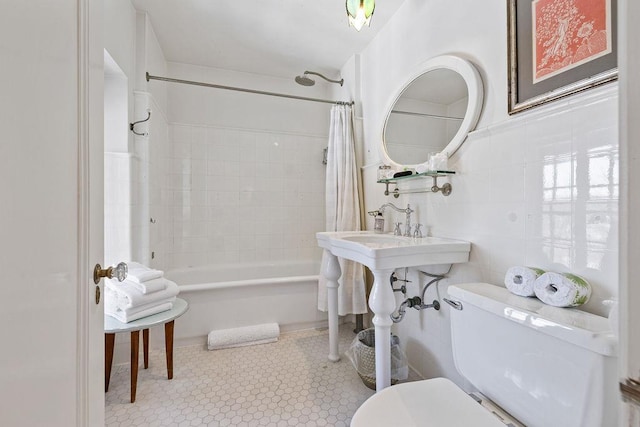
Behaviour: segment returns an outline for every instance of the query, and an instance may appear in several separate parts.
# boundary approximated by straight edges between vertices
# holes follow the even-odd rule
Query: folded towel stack
[[[170,310],[179,292],[178,286],[173,282],[163,277],[163,271],[151,269],[139,263],[130,262],[127,278],[122,282],[112,279],[106,281],[105,292],[105,313],[115,318],[121,322],[126,323],[164,311]]]

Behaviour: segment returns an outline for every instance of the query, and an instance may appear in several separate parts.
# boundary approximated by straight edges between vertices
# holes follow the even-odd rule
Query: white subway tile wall
[[[268,261],[317,259],[321,255],[314,238],[315,232],[324,230],[324,193],[325,167],[321,162],[323,149],[327,143],[326,137],[300,134],[226,128],[198,125],[170,124],[169,129],[170,151],[166,160],[166,180],[162,191],[167,194],[172,221],[165,244],[166,257],[165,268],[171,269],[214,264]]]
[[[443,297],[449,284],[479,281],[502,284],[508,266],[525,265],[560,272],[571,272],[585,277],[593,286],[593,296],[583,309],[604,316],[608,315],[608,308],[601,302],[618,296],[618,207],[619,187],[618,174],[617,85],[611,85],[515,117],[472,133],[449,163],[457,175],[450,179],[454,190],[448,198],[438,194],[410,194],[395,200],[383,196],[384,187],[374,182],[377,165],[365,168],[364,176],[367,210],[372,210],[389,200],[401,206],[409,203],[416,211],[414,222],[423,223],[430,235],[468,240],[473,244],[469,263],[454,265],[448,278],[442,281],[437,293]],[[446,376],[466,385],[453,366],[447,307],[440,311],[408,312],[404,321],[394,326],[405,343],[410,363],[423,377]],[[410,275],[413,296],[426,281],[414,270]],[[428,289],[426,299],[436,298],[436,290]],[[372,230],[373,222],[368,218],[368,227]]]
[[[473,133],[450,162],[458,174],[453,180],[454,190],[449,198],[430,196],[428,203],[420,202],[426,209],[426,221],[434,235],[443,235],[471,240],[474,244],[472,252],[481,252],[473,257],[471,265],[482,271],[481,279],[501,284],[507,268],[512,265],[531,265],[551,270],[579,274],[591,282],[596,292],[585,309],[604,316],[609,312],[601,301],[617,295],[618,274],[617,267],[618,170],[617,93],[614,87],[608,87],[558,104]]]

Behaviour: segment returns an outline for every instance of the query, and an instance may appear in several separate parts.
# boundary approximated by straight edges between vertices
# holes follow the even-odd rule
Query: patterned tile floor
[[[346,356],[338,364],[327,361],[328,347],[328,331],[309,330],[282,334],[278,343],[214,351],[209,351],[199,346],[176,348],[174,352],[174,379],[167,381],[164,351],[150,352],[149,369],[139,371],[136,403],[130,404],[130,372],[128,364],[114,367],[106,400],[105,426],[348,426],[354,412],[373,392],[364,385]],[[353,325],[345,324],[340,327],[340,347],[343,352],[354,338]]]

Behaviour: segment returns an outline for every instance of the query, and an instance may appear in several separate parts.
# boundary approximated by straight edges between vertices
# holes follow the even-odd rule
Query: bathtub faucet
[[[378,212],[383,213],[386,207],[390,207],[396,211],[401,212],[406,214],[405,229],[403,236],[411,237],[411,214],[415,211],[411,209],[409,203],[406,209],[401,209],[391,203],[384,203],[378,210]]]

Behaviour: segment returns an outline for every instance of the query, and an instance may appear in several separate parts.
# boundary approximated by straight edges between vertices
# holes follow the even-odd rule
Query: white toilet
[[[606,318],[573,309],[558,308],[546,305],[534,298],[519,297],[508,292],[505,288],[483,283],[474,283],[448,287],[450,299],[460,304],[461,310],[450,308],[453,355],[456,369],[489,400],[481,405],[449,380],[440,378],[401,384],[387,388],[368,399],[356,412],[351,427],[399,427],[422,426],[499,427],[525,425],[530,427],[604,427],[617,425],[617,341]],[[496,405],[506,411],[487,409]]]

